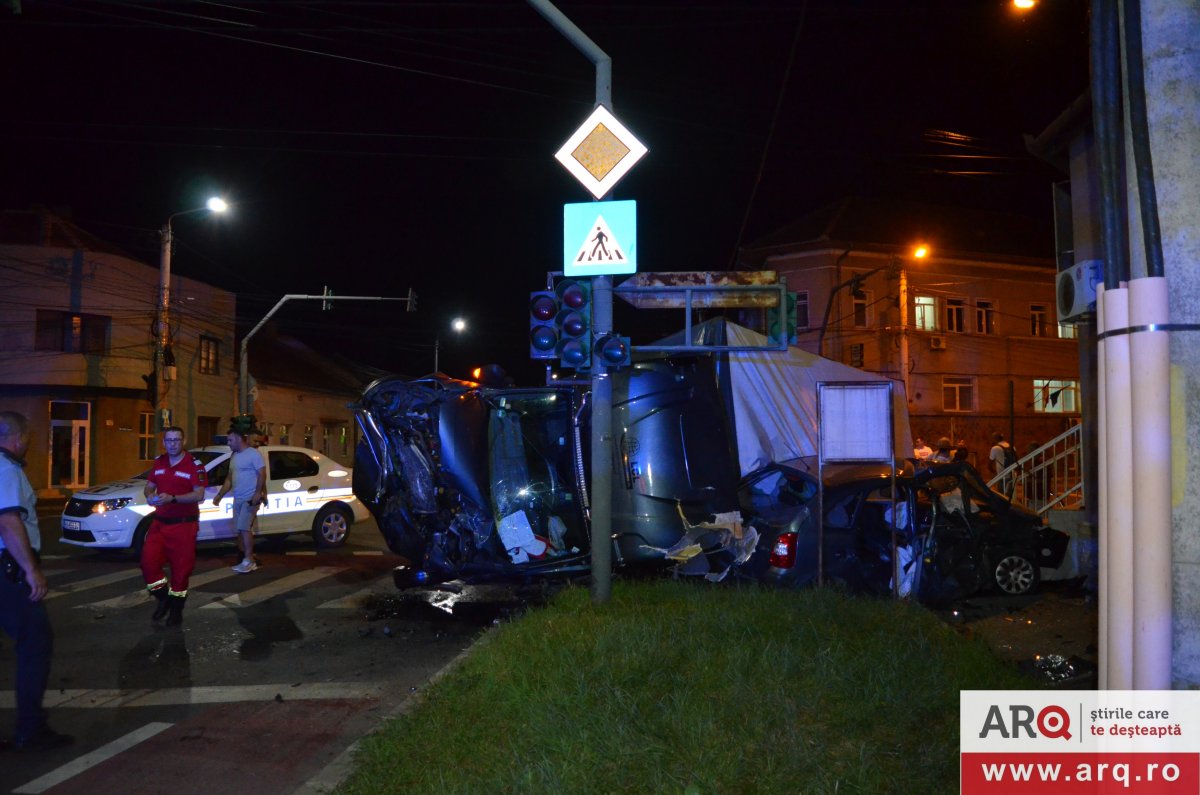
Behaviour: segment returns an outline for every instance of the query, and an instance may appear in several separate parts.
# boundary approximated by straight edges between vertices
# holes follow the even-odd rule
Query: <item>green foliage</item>
[[[355,774],[340,793],[424,792],[451,793],[913,793],[956,792],[959,689],[1028,687],[1016,672],[999,662],[982,643],[962,638],[922,608],[910,604],[852,598],[830,591],[779,591],[666,581],[616,584],[610,604],[594,607],[586,590],[573,589],[486,638],[455,671],[438,682],[413,712],[388,724],[360,746]]]

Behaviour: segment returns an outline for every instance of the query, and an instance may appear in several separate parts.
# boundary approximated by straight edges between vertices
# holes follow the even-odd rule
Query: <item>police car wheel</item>
[[[344,544],[352,521],[348,512],[345,508],[331,505],[323,507],[314,520],[312,531],[314,540],[319,547],[328,548],[338,547]]]
[[[148,531],[153,520],[153,514],[144,518],[135,529],[133,537],[131,541],[131,548],[132,552],[140,557]]]

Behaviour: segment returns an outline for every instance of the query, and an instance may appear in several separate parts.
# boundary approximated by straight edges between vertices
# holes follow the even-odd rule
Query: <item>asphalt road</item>
[[[277,793],[307,791],[346,763],[345,749],[418,691],[514,603],[496,592],[396,594],[389,575],[394,562],[371,521],[355,525],[345,548],[317,552],[308,538],[300,536],[258,550],[263,569],[243,576],[229,571],[236,558],[232,544],[201,547],[182,628],[155,627],[134,556],[104,553],[48,542],[43,549],[51,592],[46,601],[56,635],[54,661],[46,700],[52,727],[77,738],[73,746],[45,753],[0,751],[0,792],[45,793]],[[9,734],[14,718],[12,682],[14,658],[11,640],[0,634],[0,733]],[[41,525],[56,537],[57,517],[46,517]]]

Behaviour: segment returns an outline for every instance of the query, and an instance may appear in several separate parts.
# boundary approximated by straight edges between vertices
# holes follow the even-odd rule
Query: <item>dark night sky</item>
[[[471,365],[498,360],[528,383],[537,371],[527,359],[526,295],[561,265],[561,204],[590,198],[552,155],[592,108],[594,67],[525,2],[277,1],[23,0],[19,16],[0,3],[0,65],[5,95],[0,133],[0,209],[69,208],[76,223],[149,263],[157,262],[156,230],[171,213],[201,205],[209,192],[220,191],[235,209],[219,222],[197,215],[176,220],[176,271],[238,292],[241,319],[254,323],[285,293],[319,293],[326,284],[340,295],[403,295],[411,285],[419,295],[419,311],[407,316],[394,306],[341,303],[332,313],[298,302],[278,315],[285,330],[380,366],[416,374],[432,368],[432,337],[442,328],[442,369],[459,376]],[[1055,174],[1025,155],[1021,135],[1040,131],[1086,87],[1087,0],[1044,0],[1031,14],[1017,15],[1006,0],[828,0],[763,3],[713,1],[561,2],[557,6],[612,57],[614,112],[651,150],[612,195],[638,201],[641,270],[720,270],[729,268],[737,248],[844,194],[904,198],[1026,213],[1050,223],[1049,184]],[[646,319],[621,310],[617,329],[641,342]],[[446,324],[457,313],[469,318],[471,332],[452,340]],[[970,136],[965,145],[948,145],[938,130]]]

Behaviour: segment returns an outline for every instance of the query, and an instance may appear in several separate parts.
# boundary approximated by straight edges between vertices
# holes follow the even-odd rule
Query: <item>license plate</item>
[[[81,524],[79,521],[69,520],[63,520],[62,524],[63,530],[81,530]]]

